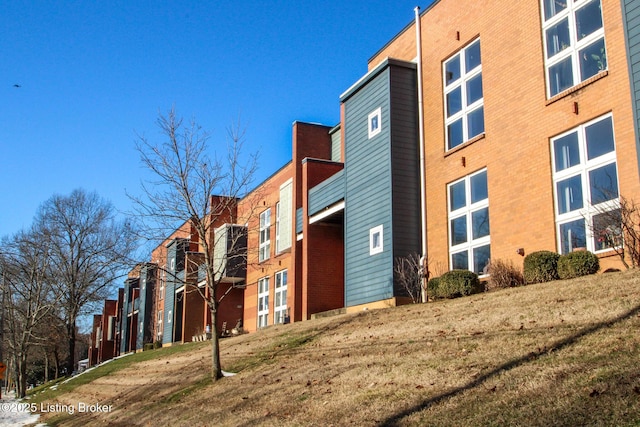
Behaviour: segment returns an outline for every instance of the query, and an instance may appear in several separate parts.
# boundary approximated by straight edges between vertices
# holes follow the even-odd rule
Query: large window
[[[461,269],[473,271],[480,275],[485,274],[490,260],[490,239],[487,170],[482,170],[450,184],[448,188],[449,212],[449,248],[451,269]]]
[[[283,270],[276,273],[275,278],[274,312],[274,324],[278,324],[285,323],[285,319],[287,310],[287,270]]]
[[[269,308],[269,276],[258,280],[258,328],[266,327],[268,324]]]
[[[543,0],[543,26],[546,66],[548,96],[551,97],[582,82],[607,68],[607,62],[604,35],[601,0]]]
[[[445,124],[447,151],[479,135],[484,133],[484,120],[482,74],[480,47],[480,40],[476,40],[444,63],[444,90]]]
[[[156,320],[157,326],[157,339],[159,342],[162,338],[163,332],[163,312],[164,311],[160,310],[157,313],[157,322]]]
[[[271,215],[271,209],[269,208],[260,214],[259,244],[259,262],[269,259],[270,255],[270,237]]]
[[[618,181],[612,116],[608,115],[580,126],[551,140],[551,148],[554,172],[554,189],[559,252],[564,254],[579,249],[594,251],[606,250],[619,241],[619,221],[616,220],[619,203]]]

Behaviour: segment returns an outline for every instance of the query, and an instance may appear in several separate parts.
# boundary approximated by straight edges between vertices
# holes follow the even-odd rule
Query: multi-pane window
[[[270,237],[271,215],[271,209],[269,208],[260,214],[259,243],[259,261],[261,262],[270,258]]]
[[[157,339],[160,340],[162,339],[163,331],[163,312],[164,311],[160,310],[157,313]]]
[[[485,274],[490,260],[490,239],[487,170],[482,170],[452,183],[448,186],[449,214],[449,249],[451,269],[461,269],[473,271],[478,274]]]
[[[287,310],[287,270],[283,270],[276,273],[275,278],[274,310],[274,324],[279,324],[284,323]]]
[[[275,235],[275,249],[277,255],[281,252],[280,247],[280,203],[279,201],[276,205],[276,214]]]
[[[446,148],[450,150],[479,135],[484,133],[484,119],[482,73],[480,46],[480,40],[476,40],[444,63],[444,98],[445,112]]]
[[[594,251],[604,250],[620,243],[620,223],[617,219],[619,214],[619,203],[618,180],[612,116],[608,115],[580,126],[551,140],[556,217],[559,251],[564,254],[579,249]]]
[[[258,328],[266,327],[268,324],[269,308],[269,276],[258,280]]]
[[[543,26],[547,82],[548,96],[551,97],[578,84],[602,71],[607,69],[607,62],[604,35],[601,0],[543,0]]]

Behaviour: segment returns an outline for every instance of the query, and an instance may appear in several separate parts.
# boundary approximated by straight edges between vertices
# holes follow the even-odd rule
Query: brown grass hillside
[[[640,271],[629,271],[509,289],[452,300],[365,312],[279,326],[222,341],[222,359],[225,370],[239,373],[213,384],[208,381],[209,345],[198,343],[140,353],[111,362],[92,372],[94,381],[77,386],[83,376],[34,398],[47,404],[103,403],[113,405],[110,414],[43,414],[43,420],[51,425],[80,426],[95,425],[128,426],[140,425],[229,426],[366,426],[389,425],[428,426],[512,425],[517,426],[640,425]]]

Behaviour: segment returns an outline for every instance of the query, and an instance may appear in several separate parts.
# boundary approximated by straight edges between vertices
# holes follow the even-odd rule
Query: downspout
[[[420,16],[420,9],[417,5],[414,10],[415,14],[416,38],[417,64],[418,117],[419,137],[420,187],[421,215],[421,249],[420,268],[422,284],[421,294],[423,303],[427,301],[427,282],[428,278],[427,253],[427,239],[426,220],[427,216],[426,207],[426,186],[425,153],[424,121],[423,106],[423,96],[422,57],[421,27]]]

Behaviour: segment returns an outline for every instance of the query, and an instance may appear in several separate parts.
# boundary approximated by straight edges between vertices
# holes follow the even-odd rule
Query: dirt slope
[[[158,359],[137,363],[47,402],[78,406],[78,402],[113,405],[109,413],[42,414],[44,421],[73,426],[96,425],[186,425],[191,426],[318,425],[626,425],[640,422],[640,272],[626,272],[511,289],[448,301],[365,312],[268,328],[260,332],[222,340],[223,367],[239,374],[210,385],[206,380],[209,367],[209,345],[192,344],[189,352],[168,356],[157,350]]]

